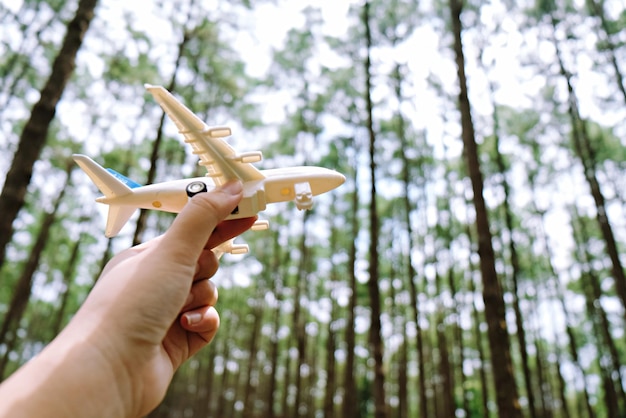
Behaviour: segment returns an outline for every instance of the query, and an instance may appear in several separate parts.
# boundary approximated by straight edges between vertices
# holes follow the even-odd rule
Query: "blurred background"
[[[220,290],[221,329],[212,344],[181,368],[155,417],[626,417],[625,372],[626,280],[624,274],[626,157],[625,4],[620,0],[454,0],[446,1],[388,0],[240,0],[122,1],[2,0],[0,8],[0,380],[38,353],[68,322],[93,285],[105,263],[117,252],[166,231],[174,215],[139,211],[115,239],[104,238],[106,207],[93,202],[100,192],[68,157],[81,152],[143,184],[202,175],[193,156],[155,101],[144,91],[143,83],[162,84],[209,125],[229,125],[234,131],[228,141],[239,152],[261,150],[265,156],[258,168],[316,164],[343,172],[348,181],[334,192],[318,197],[313,211],[299,212],[292,203],[271,205],[260,217],[270,221],[270,231],[244,233],[237,241],[250,244],[250,255],[225,256],[215,280]]]

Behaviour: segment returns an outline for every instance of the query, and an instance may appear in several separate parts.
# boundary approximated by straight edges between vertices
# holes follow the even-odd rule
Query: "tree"
[[[458,0],[450,0],[449,6],[454,38],[454,49],[456,60],[459,88],[459,97],[458,104],[461,115],[462,135],[467,170],[472,184],[473,198],[478,239],[478,253],[480,257],[480,267],[483,284],[483,297],[485,304],[485,316],[487,321],[493,374],[495,385],[498,389],[496,397],[499,415],[504,416],[521,418],[521,410],[513,370],[510,348],[510,341],[506,323],[504,299],[495,268],[495,256],[492,244],[492,238],[487,211],[483,194],[483,181],[472,119],[470,104],[467,91],[467,83],[465,73],[465,63],[461,33],[462,32],[461,15],[463,8],[463,3]]]
[[[376,170],[377,165],[376,158],[376,135],[373,122],[372,81],[371,83],[372,71],[371,57],[372,49],[372,39],[370,27],[370,2],[366,0],[362,12],[362,21],[365,31],[366,53],[364,66],[365,78],[365,86],[364,91],[366,106],[366,124],[369,140],[370,199],[369,206],[369,266],[368,291],[370,299],[371,319],[369,338],[370,347],[374,361],[374,372],[373,393],[375,413],[375,418],[385,418],[387,414],[387,405],[385,395],[385,374],[383,358],[384,346],[381,335],[381,306],[379,284],[379,255],[378,251],[379,225],[377,202],[378,197],[376,186],[377,179]]]
[[[603,39],[601,41],[601,45],[598,45],[599,48],[605,48],[609,56],[609,60],[614,73],[614,77],[615,85],[621,94],[625,104],[626,104],[626,88],[624,85],[624,77],[618,62],[618,49],[612,37],[616,30],[611,27],[618,27],[607,18],[605,11],[605,4],[604,0],[586,0],[586,4],[591,14],[599,19],[599,25]]]
[[[0,330],[0,345],[5,345],[5,351],[0,362],[0,381],[4,374],[4,372],[17,339],[17,328],[29,302],[34,275],[39,265],[40,259],[48,242],[51,228],[57,218],[59,207],[69,186],[71,173],[74,167],[73,161],[69,160],[66,163],[66,171],[65,173],[66,181],[55,198],[52,210],[45,212],[37,236],[23,270],[19,277],[7,312],[3,320]]]
[[[0,196],[0,211],[3,215],[0,221],[0,269],[4,265],[6,253],[6,247],[13,235],[13,223],[24,204],[27,188],[32,176],[33,168],[46,142],[50,125],[55,115],[57,105],[70,78],[76,66],[75,60],[78,51],[82,45],[84,37],[94,16],[97,0],[80,0],[78,4],[74,18],[68,23],[66,34],[61,47],[52,65],[52,70],[49,77],[41,91],[39,101],[33,106],[30,117],[24,127]]]

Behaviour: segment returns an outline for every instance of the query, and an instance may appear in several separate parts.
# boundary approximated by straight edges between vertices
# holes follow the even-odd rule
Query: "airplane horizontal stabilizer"
[[[136,208],[132,206],[122,205],[110,205],[108,215],[107,222],[105,230],[105,236],[109,238],[116,236],[132,215],[136,210]]]
[[[234,239],[230,239],[214,248],[213,251],[218,259],[225,253],[236,254],[245,254],[249,252],[249,247],[245,244],[235,244]]]

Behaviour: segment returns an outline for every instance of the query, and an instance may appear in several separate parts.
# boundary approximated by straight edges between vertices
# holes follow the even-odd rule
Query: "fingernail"
[[[230,181],[225,184],[221,186],[221,190],[226,193],[232,195],[237,195],[241,193],[243,189],[243,187],[242,182],[235,180],[237,181]]]
[[[183,315],[186,319],[188,325],[192,325],[196,324],[200,322],[202,318],[202,314],[200,313],[187,313]]]

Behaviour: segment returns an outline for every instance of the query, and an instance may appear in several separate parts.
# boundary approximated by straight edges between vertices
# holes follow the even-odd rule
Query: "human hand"
[[[157,406],[164,396],[173,374],[180,365],[212,339],[219,327],[219,316],[213,306],[217,299],[217,289],[208,279],[217,271],[218,260],[210,249],[252,227],[254,218],[220,222],[232,211],[242,197],[241,183],[228,183],[217,191],[196,195],[178,216],[170,228],[163,236],[120,253],[108,263],[92,292],[66,329],[36,358],[0,387],[0,396],[5,400],[6,385],[9,390],[21,381],[29,388],[10,393],[21,395],[24,401],[21,411],[31,411],[30,416],[142,416]],[[35,406],[46,407],[34,411]]]

